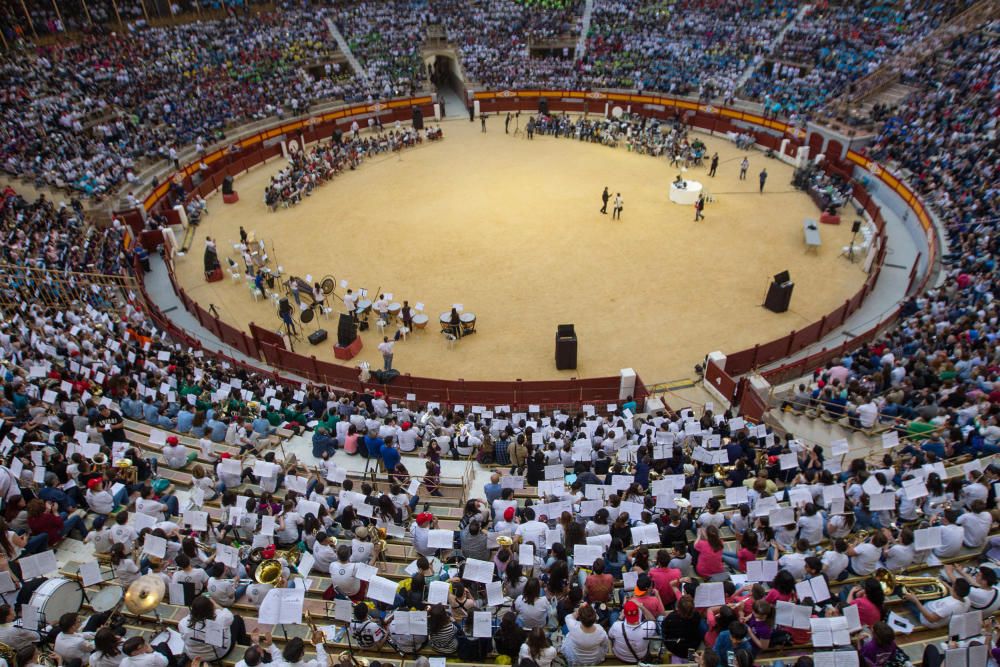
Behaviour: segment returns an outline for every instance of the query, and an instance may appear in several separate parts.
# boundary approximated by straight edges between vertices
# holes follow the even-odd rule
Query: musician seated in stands
[[[950,595],[940,599],[924,602],[920,601],[912,591],[907,590],[903,596],[907,601],[907,608],[919,624],[931,628],[938,628],[947,626],[952,616],[965,613],[970,609],[969,594],[972,586],[966,579],[959,579],[949,587]]]
[[[183,468],[197,458],[197,452],[186,447],[180,444],[177,436],[172,435],[167,437],[166,442],[163,448],[163,461],[166,466],[173,469],[178,470]]]
[[[330,436],[328,430],[322,426],[316,429],[312,438],[312,453],[315,458],[326,459],[333,456],[337,448],[337,443],[336,439]]]
[[[39,641],[39,635],[37,632],[28,630],[22,627],[15,626],[14,623],[18,617],[11,605],[5,604],[0,605],[0,641],[10,647],[16,652],[33,645]]]

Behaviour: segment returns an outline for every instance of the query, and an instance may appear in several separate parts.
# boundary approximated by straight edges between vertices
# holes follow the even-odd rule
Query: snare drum
[[[103,588],[91,597],[91,605],[95,611],[100,612],[110,611],[123,599],[124,591],[121,586],[114,585]]]
[[[425,329],[429,320],[428,316],[422,313],[413,315],[412,320],[414,329]]]
[[[76,613],[82,608],[83,600],[83,589],[77,581],[60,577],[50,579],[34,591],[30,600],[30,605],[38,610],[39,623],[42,627],[47,624],[57,624],[62,615],[68,613]]]

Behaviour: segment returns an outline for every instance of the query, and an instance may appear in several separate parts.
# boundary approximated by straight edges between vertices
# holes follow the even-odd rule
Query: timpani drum
[[[429,320],[428,315],[421,313],[412,315],[413,329],[425,329]]]
[[[402,308],[401,304],[397,302],[394,302],[389,305],[388,309],[388,313],[390,320],[393,319],[398,318]]]
[[[450,311],[448,312],[441,313],[439,320],[442,333],[443,332],[450,332],[452,327],[451,322],[451,315]]]
[[[471,333],[475,331],[476,319],[476,315],[473,313],[465,312],[460,315],[463,334],[467,333]]]
[[[40,625],[50,624],[55,625],[64,614],[78,612],[83,606],[83,589],[77,581],[65,578],[59,577],[50,579],[34,591],[30,600],[30,605],[38,610]]]
[[[357,302],[356,312],[359,317],[367,315],[370,310],[372,305],[372,300],[364,299]]]

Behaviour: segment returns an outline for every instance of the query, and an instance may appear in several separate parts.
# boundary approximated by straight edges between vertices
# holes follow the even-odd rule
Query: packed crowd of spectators
[[[917,42],[949,18],[968,6],[969,2],[943,3],[918,1],[899,6],[853,2],[839,4],[819,2],[790,28],[776,50],[766,54],[767,62],[762,62],[742,89],[741,96],[761,102],[770,114],[780,116],[795,113],[813,114],[828,101],[851,89],[853,84],[874,71],[890,56]]]
[[[579,33],[582,19],[582,2],[561,3],[559,8],[537,3],[521,3],[514,0],[489,0],[477,3],[469,3],[462,0],[433,0],[430,5],[431,22],[443,24],[449,41],[458,48],[466,78],[488,89],[519,89],[550,86],[571,88],[579,84],[578,66],[572,48],[567,48],[567,53],[534,58],[529,52],[529,44],[534,41],[549,40],[566,35],[574,42]]]
[[[101,230],[87,219],[78,200],[71,200],[70,205],[52,202],[43,195],[31,203],[9,187],[4,190],[0,204],[0,262],[11,265],[24,266],[61,272],[66,271],[106,274],[119,274],[123,268],[121,251],[123,230],[117,227]],[[8,274],[3,277],[3,289],[14,288],[16,279]]]
[[[132,181],[141,159],[174,157],[183,145],[204,146],[222,137],[229,124],[285,113],[303,112],[313,100],[330,98],[359,99],[365,93],[328,61],[337,49],[320,14],[285,10],[250,18],[234,17],[221,21],[188,23],[173,27],[137,29],[130,33],[84,37],[78,43],[39,47],[32,58],[20,52],[8,52],[0,63],[0,70],[11,84],[0,93],[0,164],[7,172],[34,177],[39,184],[73,189],[99,197],[124,180]],[[319,64],[310,74],[308,65]]]
[[[659,0],[644,0],[638,3],[619,0],[596,0],[591,22],[586,61],[583,67],[586,79],[592,86],[661,91],[680,95],[693,94],[709,99],[719,96],[731,100],[735,94],[740,75],[765,49],[794,14],[795,3],[778,0],[756,1],[735,0],[665,3]]]
[[[421,86],[426,77],[421,50],[424,41],[427,16],[423,3],[416,5],[409,0],[366,0],[337,6],[336,21],[353,54],[360,62],[374,96],[384,98],[410,95]]]

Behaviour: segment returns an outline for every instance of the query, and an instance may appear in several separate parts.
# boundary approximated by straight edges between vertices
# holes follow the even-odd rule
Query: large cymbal
[[[124,596],[126,609],[135,614],[143,614],[156,608],[163,599],[166,591],[166,587],[161,577],[155,574],[149,574],[139,578],[130,585]]]

